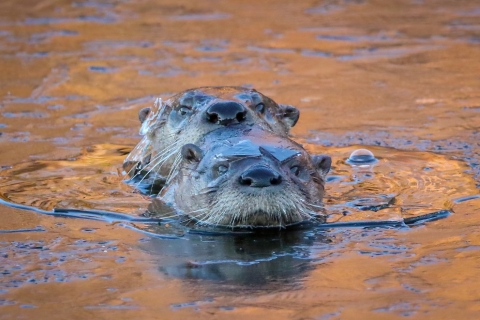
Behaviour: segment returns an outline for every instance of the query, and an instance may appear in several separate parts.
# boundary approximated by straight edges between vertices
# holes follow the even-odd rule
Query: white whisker
[[[163,152],[160,156],[156,156],[154,161],[149,162],[151,163],[156,162],[156,163],[152,165],[150,169],[145,173],[142,173],[143,175],[142,179],[137,183],[136,182],[136,187],[138,187],[148,176],[153,171],[158,168],[159,169],[164,165],[167,160],[177,152],[176,145],[177,144],[173,144],[172,146],[173,147],[168,150]],[[166,154],[167,151],[170,151],[170,153]]]

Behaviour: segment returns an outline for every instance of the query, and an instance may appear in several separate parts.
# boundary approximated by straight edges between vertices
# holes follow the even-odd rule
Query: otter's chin
[[[280,228],[301,223],[313,219],[315,215],[311,213],[307,214],[301,214],[297,211],[293,212],[288,210],[268,211],[263,209],[258,209],[254,211],[234,212],[223,212],[220,214],[212,214],[210,217],[202,219],[200,223],[203,225],[208,225],[221,227],[238,228]]]
[[[288,212],[283,213],[281,212],[269,212],[262,210],[257,210],[257,211],[245,213],[239,219],[242,227],[284,227],[302,222],[306,219],[304,218],[300,218]]]

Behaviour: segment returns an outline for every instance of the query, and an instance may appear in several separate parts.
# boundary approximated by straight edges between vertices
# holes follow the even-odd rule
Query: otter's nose
[[[278,185],[282,182],[282,178],[280,174],[273,170],[269,168],[265,167],[255,167],[248,170],[241,175],[239,181],[241,185],[260,188]]]
[[[243,122],[246,118],[247,111],[244,106],[236,102],[230,101],[224,101],[215,103],[209,107],[206,111],[207,119],[208,122],[221,124],[222,125],[226,125],[232,123],[239,122],[237,123]]]

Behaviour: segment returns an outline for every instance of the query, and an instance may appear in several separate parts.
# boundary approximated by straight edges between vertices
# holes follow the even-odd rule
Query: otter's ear
[[[311,156],[311,159],[315,168],[319,173],[322,177],[325,177],[329,171],[330,170],[332,161],[330,156],[326,155],[313,155],[315,156]]]
[[[299,118],[300,114],[299,110],[293,106],[289,105],[279,104],[279,106],[282,112],[282,115],[286,124],[290,127],[294,127],[297,122]]]
[[[149,114],[151,110],[151,108],[149,107],[147,107],[140,110],[138,116],[141,123],[143,123],[145,121]]]
[[[192,162],[200,162],[203,157],[203,151],[197,146],[193,144],[187,144],[182,147],[181,153],[183,159],[191,163]]]

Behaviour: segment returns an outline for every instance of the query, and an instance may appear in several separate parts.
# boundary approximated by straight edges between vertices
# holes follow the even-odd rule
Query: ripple
[[[305,56],[320,57],[331,57],[333,53],[327,52],[322,51],[310,50],[305,49],[301,51],[301,54]]]
[[[346,61],[362,59],[375,59],[392,58],[396,58],[411,54],[416,53],[444,48],[444,46],[438,45],[427,45],[425,46],[413,46],[409,47],[405,46],[394,48],[386,48],[374,47],[358,49],[354,50],[353,54],[337,56],[337,60],[342,61]]]
[[[327,152],[334,160],[331,173],[332,179],[328,180],[324,202],[326,210],[329,215],[328,222],[389,221],[408,221],[415,224],[408,219],[436,213],[431,218],[448,216],[456,203],[470,200],[477,197],[478,192],[476,188],[475,181],[466,171],[467,167],[465,163],[444,156],[426,152],[411,152],[372,146],[368,148],[374,153],[366,152],[369,159],[373,153],[382,160],[373,165],[351,165],[343,159],[358,149],[354,147],[336,148],[329,148]]]
[[[111,68],[100,66],[91,66],[87,69],[89,69],[89,71],[103,73],[111,73],[116,71],[116,69],[115,68]]]
[[[247,46],[247,49],[251,51],[263,52],[268,53],[295,53],[295,51],[294,49],[284,48],[277,48],[265,47],[251,46]]]
[[[334,12],[338,12],[344,10],[345,8],[341,6],[332,4],[326,4],[328,5],[323,5],[311,8],[305,10],[305,13],[312,14],[329,14]]]
[[[178,21],[203,21],[228,19],[231,18],[231,14],[221,13],[205,13],[203,14],[192,14],[173,16],[169,17],[169,20]]]

